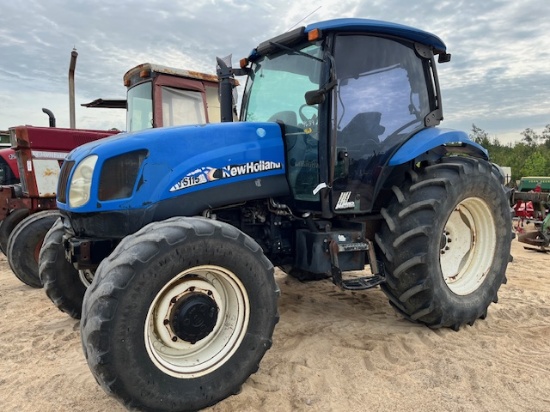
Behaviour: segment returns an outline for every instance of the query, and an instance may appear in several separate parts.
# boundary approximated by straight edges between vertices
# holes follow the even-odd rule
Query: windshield
[[[305,92],[320,89],[321,74],[323,63],[321,59],[322,49],[320,43],[308,44],[304,46],[265,57],[254,64],[246,86],[242,116],[243,121],[270,122],[280,122],[284,124],[285,140],[287,155],[287,175],[294,199],[307,202],[318,202],[319,194],[313,192],[319,183],[318,126],[318,107],[305,105]]]
[[[304,96],[307,91],[319,89],[322,63],[319,59],[322,53],[321,45],[308,43],[305,47],[295,48],[308,55],[299,54],[289,51],[265,57],[254,64],[252,72],[249,77],[245,91],[246,99],[242,117],[242,121],[273,121],[280,120],[295,125],[299,124],[299,108],[305,104]],[[283,119],[277,119],[282,115]]]
[[[137,131],[153,127],[153,114],[152,91],[152,82],[146,82],[137,85],[128,90],[127,97],[127,106],[128,104],[127,115],[126,128],[128,132]]]

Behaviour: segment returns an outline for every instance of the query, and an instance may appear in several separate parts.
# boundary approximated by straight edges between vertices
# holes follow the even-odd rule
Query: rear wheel
[[[42,288],[42,283],[39,277],[38,262],[40,249],[46,234],[53,224],[58,219],[59,213],[56,209],[35,213],[23,219],[13,230],[9,238],[7,250],[7,256],[9,264],[16,277],[24,283],[32,287],[38,288]]]
[[[441,162],[409,173],[410,179],[400,187],[394,186],[395,201],[381,211],[384,218],[381,230],[376,237],[376,243],[383,258],[387,281],[382,287],[394,307],[409,319],[424,323],[431,327],[450,327],[456,330],[465,323],[473,324],[477,318],[485,318],[490,302],[496,302],[498,289],[506,281],[505,274],[510,255],[511,233],[511,221],[508,202],[497,169],[486,161],[462,157],[443,158]]]
[[[271,265],[256,242],[232,226],[203,218],[173,218],[166,221],[153,223],[123,240],[109,257],[100,264],[92,283],[85,294],[81,327],[82,342],[88,363],[95,377],[107,392],[114,395],[129,408],[160,411],[198,410],[213,404],[237,392],[244,381],[258,369],[259,362],[271,345],[272,332],[278,319],[276,303],[278,294]]]
[[[8,214],[0,226],[0,249],[5,255],[7,254],[9,237],[16,226],[25,218],[30,215],[30,211],[27,209],[15,209]]]
[[[79,272],[65,258],[65,253],[63,242],[64,227],[61,219],[58,218],[46,235],[39,256],[39,275],[47,295],[57,308],[66,313],[74,319],[80,319],[81,315],[83,298],[86,290],[86,283],[82,280]]]

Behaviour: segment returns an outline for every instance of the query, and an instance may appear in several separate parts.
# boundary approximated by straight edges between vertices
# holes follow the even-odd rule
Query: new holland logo
[[[221,179],[247,175],[278,169],[282,169],[282,164],[278,162],[260,160],[258,161],[254,161],[239,165],[229,165],[221,168],[203,167],[197,169],[191,172],[186,175],[169,190],[172,192],[180,190],[214,181]]]
[[[254,162],[250,162],[243,165],[231,166],[226,167],[231,177],[250,174],[277,169],[281,169],[282,167],[281,163],[269,161],[256,161]]]

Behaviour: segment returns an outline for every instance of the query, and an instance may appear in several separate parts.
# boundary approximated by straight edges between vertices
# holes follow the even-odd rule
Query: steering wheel
[[[304,103],[299,109],[298,113],[303,124],[299,126],[303,128],[305,135],[304,140],[307,145],[311,147],[316,147],[318,143],[318,134],[317,136],[318,128],[318,111],[317,107],[311,106]],[[311,117],[309,117],[305,114],[306,109],[312,111]]]
[[[318,112],[317,105],[310,105],[304,104],[300,106],[298,113],[300,117],[300,118],[306,127],[309,125],[309,126],[313,124],[317,125],[317,114]],[[309,109],[314,112],[312,114],[309,118],[304,112],[304,110],[309,108]]]

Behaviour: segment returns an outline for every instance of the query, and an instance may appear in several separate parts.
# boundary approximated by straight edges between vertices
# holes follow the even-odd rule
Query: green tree
[[[520,133],[523,137],[523,139],[522,140],[527,144],[531,146],[536,146],[541,137],[541,136],[537,134],[534,130],[530,128],[526,128],[525,130]]]
[[[527,158],[521,170],[521,176],[541,176],[545,175],[547,167],[547,161],[543,154],[539,151],[535,151]]]
[[[490,141],[488,133],[474,124],[472,124],[472,131],[469,135],[470,139],[471,139],[475,142],[486,148],[490,145]]]
[[[542,138],[544,146],[549,149],[550,149],[550,124],[548,124],[544,127],[546,128],[543,130],[541,138]]]
[[[522,138],[521,141],[514,144],[502,145],[496,137],[491,139],[486,131],[472,123],[472,130],[469,136],[472,140],[486,148],[489,154],[490,160],[498,165],[511,167],[512,171],[512,180],[518,180],[522,177],[529,176],[550,176],[550,124],[546,125],[545,129],[539,134],[530,128],[526,128],[521,134]]]

